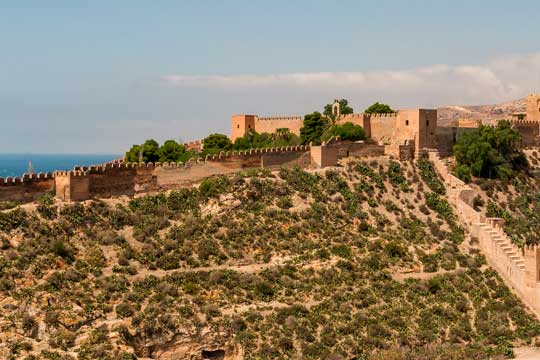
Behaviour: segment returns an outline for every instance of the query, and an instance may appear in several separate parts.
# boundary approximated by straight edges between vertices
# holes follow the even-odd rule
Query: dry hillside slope
[[[131,199],[98,200],[77,204],[57,203],[46,197],[33,206],[0,211],[0,358],[5,359],[328,359],[500,359],[512,357],[513,347],[536,346],[540,335],[540,324],[488,266],[457,219],[446,198],[446,190],[429,162],[409,163],[379,158],[367,161],[345,160],[340,168],[310,172],[297,169],[274,172],[263,170],[206,179],[197,187]]]

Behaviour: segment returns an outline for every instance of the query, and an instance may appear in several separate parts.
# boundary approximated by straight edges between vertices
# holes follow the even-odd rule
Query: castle
[[[455,122],[449,126],[437,126],[437,110],[431,109],[402,109],[395,113],[383,114],[369,114],[363,113],[341,115],[339,103],[336,99],[332,106],[332,111],[339,124],[350,122],[363,127],[368,138],[379,144],[391,145],[395,146],[409,144],[413,146],[415,155],[425,148],[437,148],[441,153],[449,155],[453,146],[462,134],[478,127],[481,123],[473,119]],[[299,116],[267,117],[260,117],[256,115],[245,115],[232,115],[231,122],[231,138],[233,142],[238,138],[247,134],[251,129],[259,133],[272,133],[281,128],[286,128],[296,135],[300,135],[300,130],[303,125],[303,118]],[[526,106],[526,113],[521,116],[509,119],[515,129],[519,131],[522,136],[522,147],[531,147],[540,145],[540,94],[531,94],[527,97]]]
[[[91,167],[76,167],[71,171],[62,171],[44,174],[25,174],[21,177],[0,179],[0,200],[31,201],[53,190],[57,197],[64,200],[83,200],[94,197],[107,197],[163,190],[194,183],[208,176],[229,173],[257,167],[276,168],[283,166],[322,167],[336,165],[339,158],[350,156],[376,156],[387,155],[403,160],[416,158],[427,150],[437,150],[442,157],[451,154],[453,144],[466,132],[473,131],[478,125],[476,121],[459,122],[446,126],[437,126],[437,109],[404,109],[388,114],[341,114],[337,100],[332,107],[333,114],[339,124],[349,122],[364,127],[369,143],[331,142],[316,146],[311,145],[227,152],[201,159],[192,159],[186,163],[167,163],[131,164],[120,161]],[[281,128],[286,128],[299,135],[304,120],[299,116],[276,117],[260,117],[256,115],[233,115],[231,121],[231,141],[243,136],[252,129],[260,133],[271,133]],[[510,119],[513,126],[522,134],[522,147],[540,146],[540,95],[532,94],[527,97],[526,115]],[[200,150],[203,146],[202,140],[185,144],[191,150]]]
[[[93,198],[138,194],[192,185],[209,176],[235,173],[247,169],[263,168],[276,169],[282,167],[321,168],[337,165],[340,158],[348,157],[364,157],[388,155],[405,161],[427,155],[447,185],[449,202],[455,207],[462,222],[478,240],[479,246],[489,263],[531,309],[540,317],[540,249],[537,245],[521,249],[516,247],[504,233],[502,219],[486,218],[474,209],[473,200],[476,195],[474,190],[451,174],[441,157],[449,154],[454,143],[466,132],[473,131],[479,124],[474,121],[457,122],[446,127],[437,125],[437,111],[430,109],[408,109],[389,114],[340,114],[339,103],[334,102],[332,110],[338,124],[349,122],[362,126],[370,139],[369,143],[345,141],[334,139],[317,146],[311,144],[307,145],[225,152],[196,159],[191,159],[185,163],[127,163],[120,161],[89,167],[76,167],[71,171],[58,171],[53,174],[25,174],[21,177],[0,179],[0,200],[32,201],[49,192],[54,192],[59,200],[78,201]],[[286,128],[295,134],[299,134],[304,121],[299,117],[260,118],[256,115],[233,115],[231,121],[231,137],[233,141],[251,130],[273,133],[278,129]],[[521,133],[523,147],[540,147],[540,94],[527,96],[526,114],[510,119],[511,125]],[[200,149],[203,145],[201,141],[188,144],[193,149]]]

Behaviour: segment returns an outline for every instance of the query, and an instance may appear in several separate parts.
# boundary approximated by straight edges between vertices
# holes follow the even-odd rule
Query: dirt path
[[[288,263],[293,261],[295,257],[291,256],[285,256],[283,257],[273,258],[269,263],[259,263],[243,265],[234,265],[226,264],[209,266],[205,267],[183,268],[171,270],[142,270],[137,274],[131,277],[132,280],[137,280],[142,279],[148,276],[152,276],[161,277],[176,273],[183,272],[213,271],[218,270],[228,270],[246,273],[257,273],[273,267],[286,265]],[[316,261],[301,264],[303,268],[308,268],[319,269],[334,265],[338,260],[337,258],[333,258],[327,261],[314,260]]]
[[[427,273],[428,272],[421,272],[399,273],[394,273],[391,275],[393,279],[394,280],[402,282],[406,280],[407,279],[412,279],[427,280],[439,275],[450,273],[454,273],[460,270],[460,269],[453,270],[447,271],[449,270],[440,269],[439,271]]]
[[[520,360],[536,360],[540,359],[540,348],[528,347],[522,347],[518,348],[515,348],[514,351],[515,355],[515,359]]]

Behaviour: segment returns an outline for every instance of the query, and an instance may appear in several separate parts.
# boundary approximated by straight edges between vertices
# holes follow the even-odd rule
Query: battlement
[[[397,113],[390,113],[372,114],[366,114],[364,115],[372,119],[374,118],[389,119],[395,119],[399,116],[399,112],[395,112]]]
[[[513,125],[519,127],[537,127],[539,126],[539,122],[531,120],[523,119],[525,120],[514,119],[509,120],[509,122]]]
[[[71,170],[69,171],[56,171],[54,172],[54,176],[55,178],[66,177],[79,177],[86,176],[90,173],[88,171],[84,170]]]
[[[309,156],[310,146],[304,145],[294,146],[274,147],[253,149],[238,151],[222,151],[216,154],[192,158],[185,162],[162,162],[136,163],[114,162],[96,166],[77,166],[71,171],[55,171],[56,196],[61,199],[68,200],[84,200],[93,197],[107,197],[125,195],[131,196],[137,193],[165,190],[195,183],[206,177],[221,174],[228,174],[251,168],[277,168],[283,166],[309,166]]]
[[[43,181],[48,181],[54,178],[54,174],[49,172],[45,173],[31,174],[24,173],[21,177],[8,177],[4,178],[0,177],[0,186],[11,186],[16,184],[33,183]]]
[[[276,116],[274,117],[257,117],[256,120],[261,121],[299,121],[299,120],[303,121],[303,117],[301,116]]]

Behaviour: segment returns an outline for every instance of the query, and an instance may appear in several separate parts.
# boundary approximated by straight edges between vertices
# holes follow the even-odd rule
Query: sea
[[[28,172],[31,164],[34,173],[44,172],[52,172],[56,170],[70,170],[75,166],[84,166],[97,165],[105,163],[121,157],[119,154],[110,154],[106,155],[102,154],[97,155],[85,154],[0,154],[0,177],[4,178],[9,177],[21,176],[23,174]]]

